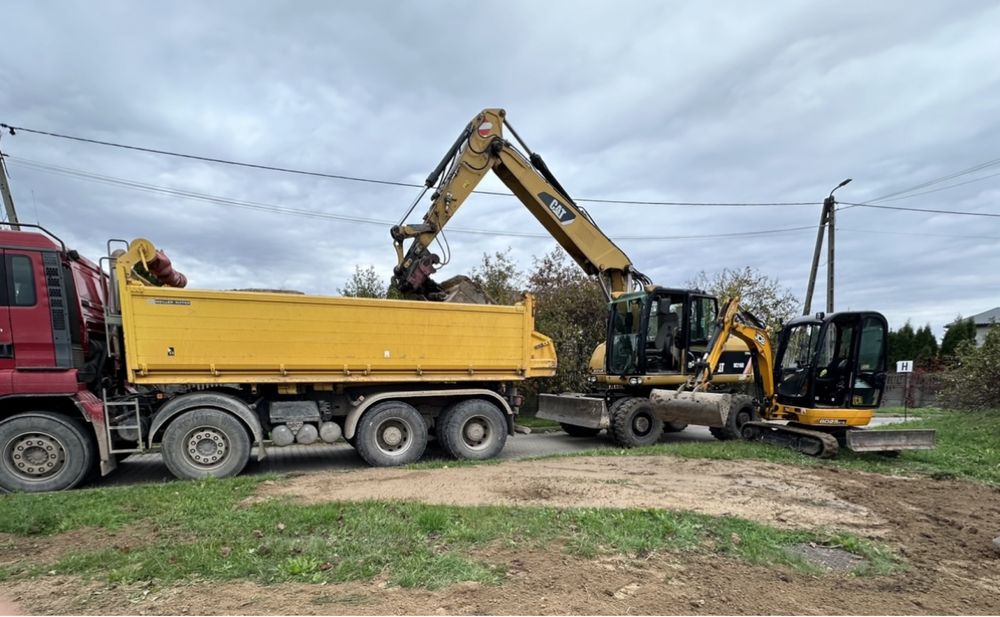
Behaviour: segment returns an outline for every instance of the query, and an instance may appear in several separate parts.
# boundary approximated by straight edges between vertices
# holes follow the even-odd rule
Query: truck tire
[[[56,491],[73,488],[87,477],[96,464],[95,447],[88,433],[88,428],[82,421],[51,412],[38,411],[19,414],[0,422],[0,490],[7,492],[21,491],[28,492]]]
[[[653,415],[652,406],[648,398],[632,397],[617,400],[612,405],[609,411],[611,418],[611,428],[610,432],[616,444],[624,448],[628,448],[651,445],[657,443],[663,432],[663,422]]]
[[[380,467],[404,465],[418,461],[423,454],[428,440],[427,424],[414,407],[402,401],[387,401],[375,405],[363,413],[355,433],[355,447],[360,456],[371,466]]]
[[[572,437],[593,437],[598,435],[602,429],[598,428],[586,427],[564,423],[560,423],[562,430]]]
[[[164,462],[173,475],[180,479],[225,478],[235,476],[241,472],[249,460],[252,446],[249,434],[243,424],[233,416],[220,410],[209,408],[197,408],[182,413],[171,421],[164,430],[161,445]]]
[[[709,431],[713,437],[721,441],[743,439],[742,430],[744,424],[758,419],[749,396],[744,398],[734,400],[734,405],[735,411],[729,414],[726,425],[722,427],[709,427]]]
[[[445,410],[439,418],[437,425],[437,437],[445,451],[454,458],[462,460],[484,460],[493,458],[501,452],[506,442],[507,434],[507,424],[504,412],[493,403],[480,399],[468,399],[456,403]]]

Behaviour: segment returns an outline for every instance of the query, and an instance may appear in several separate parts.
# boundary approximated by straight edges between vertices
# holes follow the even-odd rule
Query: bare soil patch
[[[302,503],[374,500],[401,500],[450,505],[490,505],[635,508],[655,508],[696,512],[705,514],[736,516],[785,528],[826,528],[847,530],[860,535],[877,536],[884,534],[886,521],[862,505],[840,498],[810,469],[755,462],[685,459],[661,456],[642,457],[579,457],[510,462],[496,465],[418,470],[395,469],[371,469],[354,472],[321,472],[263,484],[252,501],[286,496]]]

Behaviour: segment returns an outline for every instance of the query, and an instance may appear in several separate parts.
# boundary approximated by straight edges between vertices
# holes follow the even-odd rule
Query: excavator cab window
[[[887,325],[881,316],[867,315],[862,320],[860,330],[860,339],[858,347],[856,372],[853,384],[851,402],[851,407],[877,407],[880,403],[885,382],[886,366]]]
[[[643,328],[647,297],[643,295],[622,297],[610,304],[609,343],[610,352],[607,357],[607,369],[609,374],[616,375],[636,374],[640,372],[640,355],[643,348]]]
[[[707,296],[692,296],[689,324],[689,336],[688,343],[689,347],[706,346],[712,334],[711,330],[716,321],[718,313],[718,302],[715,297]],[[697,351],[704,351],[703,347]]]
[[[818,344],[821,327],[821,323],[803,323],[788,327],[783,333],[779,351],[776,391],[781,400],[790,404],[807,405],[813,356]]]
[[[647,373],[679,372],[681,368],[681,361],[683,357],[684,335],[683,329],[686,299],[686,294],[661,294],[652,297],[650,303],[645,351],[645,365]]]

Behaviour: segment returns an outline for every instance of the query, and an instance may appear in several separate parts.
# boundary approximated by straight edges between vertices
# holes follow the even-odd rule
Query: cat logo
[[[571,223],[575,220],[576,216],[569,206],[561,202],[556,198],[546,192],[540,192],[537,196],[540,201],[544,204],[559,221],[563,225],[567,225]]]

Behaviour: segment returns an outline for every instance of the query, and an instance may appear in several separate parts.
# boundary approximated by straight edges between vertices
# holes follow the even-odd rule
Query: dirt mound
[[[285,496],[305,503],[372,500],[402,500],[451,505],[536,505],[569,507],[656,508],[740,517],[787,528],[836,528],[874,537],[885,532],[885,521],[864,507],[838,497],[808,469],[757,462],[702,460],[655,456],[647,457],[580,457],[512,462],[495,465],[417,470],[393,469],[370,469],[348,473],[326,471],[263,484],[254,501]]]

